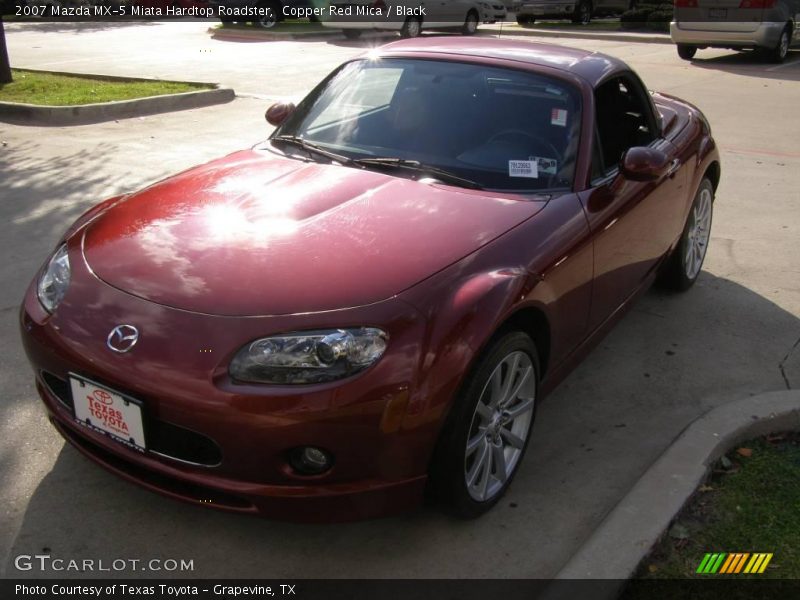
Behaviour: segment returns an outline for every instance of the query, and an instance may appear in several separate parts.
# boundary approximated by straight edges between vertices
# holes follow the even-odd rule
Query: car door
[[[616,75],[595,90],[595,123],[591,186],[581,196],[594,238],[594,278],[590,328],[598,326],[636,291],[660,263],[680,230],[686,190],[686,169],[681,169],[679,161],[673,160],[668,173],[658,180],[642,182],[628,179],[620,173],[620,159],[630,147],[645,146],[660,150],[671,157],[676,153],[672,144],[661,136],[659,121],[655,118],[649,98],[636,77],[631,74]]]
[[[427,20],[429,24],[437,26],[444,26],[463,21],[464,20],[459,17],[464,5],[460,0],[428,0],[426,7],[428,14]]]

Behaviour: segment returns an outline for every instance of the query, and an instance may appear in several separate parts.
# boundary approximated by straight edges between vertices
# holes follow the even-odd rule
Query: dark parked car
[[[221,22],[225,23],[244,22],[252,22],[256,25],[268,29],[273,27],[285,19],[285,9],[300,8],[311,8],[316,5],[320,4],[320,0],[209,0],[209,5],[218,11]]]
[[[800,0],[675,0],[674,19],[670,26],[671,38],[676,43],[679,56],[687,61],[695,57],[697,49],[711,47],[741,50],[756,49],[773,62],[783,62],[792,46],[800,46],[800,36],[797,20],[800,15]]]
[[[600,17],[619,14],[635,6],[636,0],[518,0],[513,6],[518,24],[524,27],[533,25],[537,19],[569,19],[575,23],[588,24],[593,16]]]
[[[341,65],[298,105],[275,104],[266,115],[277,128],[268,141],[95,206],[70,227],[27,290],[20,316],[23,341],[52,424],[69,442],[94,462],[149,489],[199,505],[293,519],[322,520],[363,518],[409,509],[429,493],[461,516],[477,516],[494,505],[510,485],[531,437],[536,408],[653,280],[683,291],[697,280],[709,241],[714,193],[720,178],[719,155],[706,120],[694,106],[670,96],[648,92],[627,64],[603,54],[499,38],[434,37],[392,43]]]

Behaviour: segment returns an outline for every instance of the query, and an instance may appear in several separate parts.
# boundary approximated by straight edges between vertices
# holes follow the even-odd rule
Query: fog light
[[[327,452],[318,448],[312,446],[296,448],[290,452],[290,463],[293,469],[299,473],[305,475],[317,475],[329,470],[332,465],[332,456]]]

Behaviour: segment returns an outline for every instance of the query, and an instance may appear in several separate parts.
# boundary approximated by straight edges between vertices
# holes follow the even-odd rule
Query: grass
[[[790,433],[753,440],[730,452],[717,463],[707,484],[701,486],[681,513],[664,538],[640,567],[636,577],[649,580],[688,579],[709,581],[722,579],[735,580],[742,586],[744,579],[800,579],[800,448],[800,434]],[[698,575],[696,571],[706,552],[768,552],[774,555],[764,574]],[[705,587],[711,588],[720,584],[711,583]]]
[[[0,101],[56,106],[67,106],[115,101],[210,89],[212,85],[164,81],[124,80],[74,75],[64,75],[18,69],[12,69],[13,83],[0,85]]]

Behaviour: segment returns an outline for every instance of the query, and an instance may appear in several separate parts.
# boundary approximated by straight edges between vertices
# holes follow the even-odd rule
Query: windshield
[[[558,79],[523,71],[448,61],[413,59],[365,59],[346,64],[308,97],[271,138],[294,136],[309,144],[355,161],[352,165],[361,168],[397,168],[397,175],[416,177],[426,168],[454,176],[451,182],[458,186],[458,177],[486,189],[540,193],[571,188],[580,124],[580,103],[578,91]],[[398,159],[402,162],[361,160],[375,158]],[[429,177],[440,179],[433,171]]]

